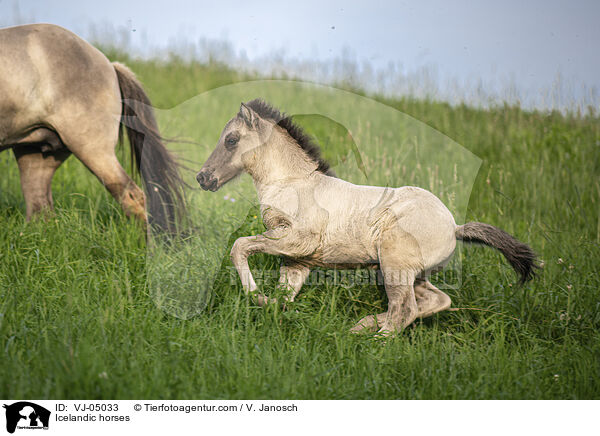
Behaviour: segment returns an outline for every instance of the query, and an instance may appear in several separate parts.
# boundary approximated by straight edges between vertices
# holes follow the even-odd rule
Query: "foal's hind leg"
[[[416,273],[409,269],[399,269],[400,265],[396,267],[390,264],[387,268],[383,268],[385,287],[388,298],[388,310],[379,332],[386,335],[396,331],[402,330],[415,321],[418,315],[418,308],[415,297],[413,285]]]
[[[427,280],[417,279],[414,285],[415,296],[418,309],[418,318],[424,318],[449,308],[451,304],[451,300],[449,296],[437,288]],[[357,332],[367,329],[372,331],[382,325],[386,318],[388,312],[384,312],[379,314],[366,316],[359,321],[350,331]]]
[[[423,266],[420,248],[413,237],[395,226],[382,235],[379,250],[379,261],[384,280],[385,289],[388,297],[388,309],[379,332],[386,335],[405,328],[416,320],[419,313],[414,290],[414,283],[417,276],[422,270]]]
[[[449,308],[451,304],[451,300],[449,296],[436,287],[427,280],[421,279],[417,279],[414,286],[415,294],[419,311],[418,318],[424,318]]]
[[[355,326],[351,328],[350,332],[356,333],[366,329],[371,331],[376,329],[383,324],[387,316],[387,312],[385,312],[375,315],[369,315],[362,318]]]
[[[35,215],[44,211],[48,212],[53,210],[53,203],[51,187],[52,178],[57,169],[70,155],[69,150],[59,150],[44,154],[39,151],[39,147],[33,146],[21,145],[13,148],[13,152],[17,161],[20,173],[21,186],[26,205],[26,220],[29,221]]]

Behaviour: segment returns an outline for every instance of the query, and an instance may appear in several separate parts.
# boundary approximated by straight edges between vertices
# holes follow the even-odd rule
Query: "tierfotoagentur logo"
[[[32,402],[21,401],[8,405],[4,405],[6,417],[6,430],[10,433],[14,433],[16,429],[23,430],[48,429],[51,412],[45,408]]]

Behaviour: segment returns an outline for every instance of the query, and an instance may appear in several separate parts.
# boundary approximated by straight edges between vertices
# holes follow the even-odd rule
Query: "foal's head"
[[[216,191],[227,182],[242,173],[244,169],[244,155],[265,143],[264,139],[272,129],[272,124],[260,117],[253,109],[242,103],[238,114],[227,123],[222,132],[216,147],[197,175],[197,181],[204,190]]]
[[[262,163],[271,162],[281,171],[297,170],[302,167],[308,172],[317,171],[330,176],[335,176],[328,163],[321,157],[318,145],[291,118],[261,99],[257,99],[242,104],[238,114],[227,123],[214,150],[197,175],[197,180],[204,190],[216,191],[224,184],[246,170],[252,174]],[[275,143],[280,146],[277,152],[268,156],[259,152],[259,148],[266,146],[262,151],[269,149]]]

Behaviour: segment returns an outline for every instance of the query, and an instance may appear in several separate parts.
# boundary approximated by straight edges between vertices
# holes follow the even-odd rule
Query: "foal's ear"
[[[257,121],[257,116],[253,110],[247,106],[242,102],[240,108],[240,110],[238,116],[245,121],[248,126],[249,127],[253,127],[256,125]]]

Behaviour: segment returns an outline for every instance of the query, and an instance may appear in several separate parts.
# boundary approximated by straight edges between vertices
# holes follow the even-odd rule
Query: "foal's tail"
[[[149,223],[159,230],[174,231],[177,221],[185,211],[183,188],[184,183],[178,170],[179,165],[164,145],[158,127],[150,100],[132,71],[122,64],[116,62],[112,63],[116,72],[123,102],[119,137],[121,141],[123,133],[122,128],[124,124],[130,142],[132,159],[141,175],[145,186]]]
[[[455,232],[456,238],[465,242],[479,243],[493,247],[500,251],[508,261],[516,272],[520,275],[520,282],[523,283],[533,278],[535,271],[540,266],[536,264],[536,255],[531,248],[503,230],[488,224],[476,222],[470,222],[456,228]]]

